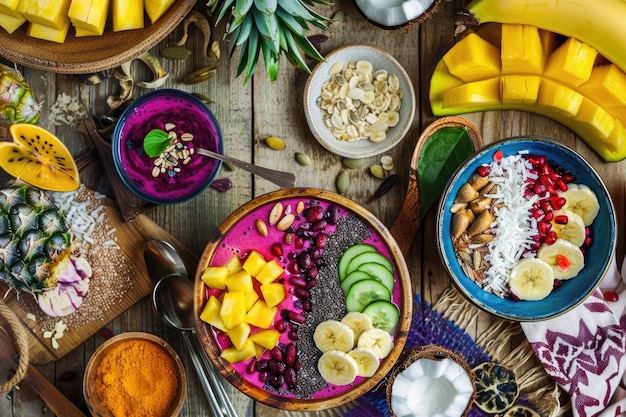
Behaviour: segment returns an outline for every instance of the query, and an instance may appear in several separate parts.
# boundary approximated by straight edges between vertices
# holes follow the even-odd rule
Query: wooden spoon
[[[417,167],[421,151],[427,140],[438,130],[445,127],[464,127],[468,129],[468,133],[475,152],[482,147],[482,139],[479,131],[472,123],[462,117],[454,116],[449,116],[438,119],[427,127],[422,133],[416,144],[414,152],[411,159],[409,170],[409,183],[405,199],[400,212],[390,230],[397,242],[402,253],[407,256],[416,233],[419,228],[421,215],[420,194],[418,186]]]
[[[29,365],[27,371],[24,381],[28,382],[34,390],[58,417],[87,417],[52,384],[33,366]],[[3,327],[0,327],[0,359],[13,366],[18,367],[17,353],[9,335]]]

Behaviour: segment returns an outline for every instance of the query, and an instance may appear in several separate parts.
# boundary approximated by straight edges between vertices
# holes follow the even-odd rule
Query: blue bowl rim
[[[599,285],[614,259],[616,246],[616,233],[617,223],[614,206],[607,188],[599,174],[587,160],[572,148],[559,140],[539,135],[522,135],[500,139],[482,148],[466,159],[457,169],[448,182],[439,203],[437,214],[437,247],[443,264],[454,285],[466,299],[479,308],[487,312],[508,320],[522,322],[532,322],[545,320],[557,317],[575,308],[588,298]],[[443,220],[449,211],[451,201],[450,196],[456,182],[464,173],[469,176],[466,168],[474,163],[478,166],[477,161],[485,158],[503,145],[521,143],[525,142],[538,143],[542,146],[557,148],[565,152],[567,159],[573,158],[587,173],[600,189],[594,190],[604,196],[599,198],[601,205],[605,202],[608,220],[610,224],[608,231],[609,253],[604,256],[604,262],[596,277],[576,299],[556,308],[551,311],[541,312],[533,311],[532,307],[549,300],[553,293],[545,299],[540,301],[520,301],[506,300],[512,305],[525,307],[519,312],[504,313],[472,295],[466,286],[473,285],[473,290],[482,292],[481,296],[497,303],[502,299],[496,295],[485,292],[463,273],[457,275],[454,270],[455,265],[460,270],[456,256],[450,256],[443,242],[444,237],[448,230],[444,230],[444,224],[450,225]],[[523,314],[524,309],[529,309],[533,314]],[[554,155],[548,155],[549,159],[553,160]],[[451,261],[457,264],[451,266]]]
[[[167,88],[162,88],[143,94],[132,102],[129,106],[124,109],[115,126],[111,142],[112,154],[114,165],[119,176],[124,184],[138,197],[152,203],[165,205],[182,203],[191,200],[204,191],[216,178],[222,166],[222,162],[218,161],[217,167],[204,186],[199,189],[192,194],[183,198],[175,200],[163,200],[155,199],[145,195],[131,182],[126,177],[122,168],[118,150],[120,146],[120,133],[125,122],[134,108],[151,99],[155,96],[166,95],[182,96],[184,99],[192,101],[207,112],[207,116],[212,120],[215,125],[219,139],[217,152],[223,155],[223,136],[220,125],[211,109],[203,102],[193,95],[182,90]]]

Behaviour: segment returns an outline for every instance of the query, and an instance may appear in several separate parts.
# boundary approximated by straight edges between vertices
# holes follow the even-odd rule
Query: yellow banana
[[[481,23],[494,22],[533,25],[546,30],[570,37],[574,37],[596,49],[600,54],[626,71],[626,54],[622,51],[626,42],[626,32],[623,27],[626,19],[626,0],[597,0],[592,3],[586,0],[475,0],[466,7]]]

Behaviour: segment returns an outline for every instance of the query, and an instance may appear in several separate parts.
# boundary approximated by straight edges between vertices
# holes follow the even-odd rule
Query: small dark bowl
[[[173,89],[160,89],[143,95],[130,104],[124,111],[116,125],[112,140],[112,148],[114,164],[123,182],[134,194],[143,199],[156,204],[173,204],[190,200],[202,192],[215,179],[221,166],[221,161],[199,155],[195,152],[199,147],[223,154],[223,141],[219,124],[210,109],[201,101],[189,93]],[[167,169],[155,176],[153,172],[157,158],[151,158],[145,152],[143,146],[144,137],[153,129],[166,130],[166,123],[173,123],[179,138],[184,133],[193,133],[193,141],[181,141],[182,148],[192,152],[188,162],[181,158]]]
[[[612,201],[600,176],[586,160],[572,149],[555,140],[541,137],[515,137],[496,142],[482,149],[468,159],[455,173],[449,182],[440,201],[438,212],[437,243],[442,261],[454,284],[465,297],[480,308],[497,316],[514,321],[539,321],[556,317],[572,309],[584,301],[597,287],[605,274],[613,258],[616,244],[616,218]],[[590,228],[593,241],[585,254],[585,268],[574,278],[563,282],[560,288],[555,288],[544,300],[534,301],[516,301],[510,297],[502,298],[485,291],[470,279],[463,271],[454,251],[450,235],[452,214],[450,210],[458,190],[468,179],[480,165],[492,162],[495,151],[502,151],[505,157],[525,150],[532,154],[539,154],[548,156],[548,161],[572,172],[576,178],[575,182],[588,185],[596,194],[600,204],[600,211]]]

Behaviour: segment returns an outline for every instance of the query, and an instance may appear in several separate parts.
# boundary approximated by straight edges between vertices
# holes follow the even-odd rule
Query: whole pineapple
[[[301,51],[306,55],[320,62],[323,58],[304,33],[309,30],[309,25],[328,31],[326,24],[328,19],[313,10],[310,6],[317,4],[332,4],[333,0],[208,0],[207,5],[212,13],[220,6],[217,23],[221,21],[226,14],[230,13],[230,19],[227,28],[226,38],[231,42],[231,57],[236,47],[241,47],[237,75],[238,76],[245,72],[245,81],[249,80],[253,74],[260,56],[262,55],[266,71],[271,81],[277,80],[280,61],[280,55],[284,53],[288,61],[293,65],[310,73],[310,69],[304,60]]]
[[[62,213],[52,202],[48,201],[42,192],[31,187],[25,185],[8,187],[0,191],[0,279],[19,291],[24,291],[30,293],[39,293],[54,287],[57,283],[57,279],[52,273],[53,268],[61,259],[70,255],[71,251],[71,234]]]
[[[0,63],[0,122],[11,123],[35,123],[39,120],[41,104],[32,90],[30,86],[21,73],[16,69],[12,68]]]

